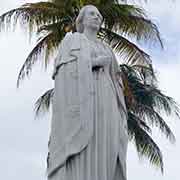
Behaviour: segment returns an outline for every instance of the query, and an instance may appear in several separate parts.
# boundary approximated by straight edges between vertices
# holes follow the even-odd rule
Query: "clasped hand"
[[[110,57],[108,56],[100,56],[98,57],[93,59],[92,61],[92,65],[93,67],[98,66],[102,66],[103,67],[109,64],[110,62]]]

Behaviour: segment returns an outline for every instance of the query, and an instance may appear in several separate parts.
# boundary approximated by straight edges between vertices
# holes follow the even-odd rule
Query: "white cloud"
[[[169,29],[169,30],[174,31],[178,30],[179,31],[180,26],[180,22],[178,18],[179,16],[180,18],[180,10],[179,12],[180,3],[179,1],[163,0],[160,0],[156,1],[151,1],[145,5],[144,4],[145,9],[149,12],[150,16],[157,20],[160,23],[164,25],[165,31]],[[175,28],[179,27],[178,28],[178,29]],[[159,18],[156,18],[157,17]]]

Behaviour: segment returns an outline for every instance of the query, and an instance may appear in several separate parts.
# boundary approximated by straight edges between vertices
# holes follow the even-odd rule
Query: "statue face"
[[[98,10],[95,6],[92,6],[88,7],[85,11],[83,19],[83,23],[84,29],[87,28],[92,28],[90,29],[94,30],[98,31],[100,28],[102,21],[102,16]]]

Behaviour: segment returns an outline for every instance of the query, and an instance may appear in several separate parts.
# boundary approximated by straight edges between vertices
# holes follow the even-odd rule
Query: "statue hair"
[[[81,22],[83,22],[83,18],[85,14],[85,10],[90,7],[96,7],[92,5],[86,5],[80,9],[79,14],[76,19],[76,23],[75,21],[76,25],[76,28],[77,32],[82,33],[83,33],[84,29],[83,23]],[[103,18],[102,16],[102,20],[103,22]]]

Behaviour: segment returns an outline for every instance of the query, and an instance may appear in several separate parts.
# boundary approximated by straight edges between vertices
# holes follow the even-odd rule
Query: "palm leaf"
[[[159,128],[162,133],[166,135],[167,139],[171,140],[169,141],[173,143],[175,142],[175,137],[173,133],[170,128],[164,120],[160,115],[160,114],[156,112],[153,108],[146,105],[138,104],[136,107],[136,113],[139,117],[143,117],[142,118],[147,120],[150,124],[151,125]]]
[[[130,110],[138,117],[148,121],[150,125],[158,127],[161,131],[171,142],[175,142],[175,138],[174,135],[169,127],[164,120],[160,115],[158,112],[161,112],[162,110],[166,111],[169,115],[175,112],[175,114],[179,115],[179,108],[175,102],[170,98],[164,95],[152,84],[144,84],[140,77],[133,68],[126,65],[121,65],[121,71],[123,76],[121,77],[125,76],[126,80],[128,88],[125,88],[125,99],[127,107]],[[130,97],[129,99],[129,95],[130,93]]]
[[[129,112],[128,115],[128,132],[131,139],[132,140],[135,142],[136,148],[139,155],[139,157],[145,157],[154,165],[161,168],[161,172],[163,173],[163,160],[161,151],[158,146],[153,140],[150,136],[139,124],[139,119],[137,122],[137,118],[133,114]],[[146,130],[148,126],[147,125]]]
[[[58,31],[53,31],[49,33],[44,37],[40,40],[30,53],[22,66],[19,73],[17,83],[17,87],[19,87],[21,81],[27,76],[29,76],[32,70],[33,65],[37,62],[38,62],[38,60],[42,59],[43,55],[45,55],[44,58],[44,63],[46,68],[51,56],[52,55],[53,55],[56,50],[57,52],[57,48],[60,42],[64,36],[64,33],[66,32]]]
[[[131,42],[127,39],[122,36],[121,36],[114,32],[109,30],[110,29],[101,28],[99,35],[100,38],[108,43],[121,58],[122,59],[124,60],[124,63],[133,65],[134,64],[139,64],[147,66],[149,66],[150,63],[151,65],[151,60],[149,55],[139,48],[133,43]]]
[[[54,89],[51,89],[47,91],[40,97],[38,99],[35,103],[35,112],[37,118],[40,114],[47,112],[48,110],[49,112],[50,105],[51,105],[54,93]]]
[[[137,64],[133,65],[131,65],[131,66],[133,70],[138,72],[140,76],[140,78],[143,82],[143,84],[148,84],[153,85],[157,84],[157,80],[154,70],[151,63],[150,65],[149,63],[149,67],[143,65]]]
[[[127,80],[129,83],[130,88],[133,93],[135,98],[136,98],[136,102],[140,102],[142,104],[148,105],[149,107],[153,107],[159,112],[163,111],[168,115],[175,114],[178,118],[180,115],[180,111],[179,106],[174,100],[174,99],[164,94],[157,88],[156,83],[156,77],[154,73],[152,68],[148,68],[143,66],[137,65],[130,66],[123,64],[120,65],[121,72],[123,72],[127,79]],[[141,73],[141,69],[143,69],[143,74],[145,71],[146,75],[147,73],[153,78],[155,83],[145,83]],[[140,72],[139,70],[140,68]]]
[[[151,79],[153,79],[153,83],[156,80],[154,75],[153,70],[152,68],[149,68],[145,66],[141,66],[139,65],[137,69],[137,66],[130,66],[126,64],[120,64],[119,67],[121,73],[121,77],[124,85],[124,92],[126,105],[132,110],[133,110],[137,102],[134,92],[134,88],[136,91],[136,87],[137,83],[142,83],[144,82],[144,78],[143,76],[144,72],[148,73]],[[150,84],[151,85],[153,85],[152,81]],[[145,78],[147,78],[146,76]]]
[[[60,31],[68,32],[72,30],[73,22],[73,21],[72,17],[71,17],[67,15],[65,16],[61,19],[62,20],[56,23],[52,23],[47,25],[45,24],[41,26],[37,29],[37,35],[40,36],[42,32],[43,36],[44,36],[44,33],[48,33],[50,32],[59,30]],[[66,29],[68,25],[68,27],[71,26],[71,27],[72,28],[67,31]]]
[[[131,123],[136,123],[136,125],[137,125],[145,131],[149,133],[152,133],[152,130],[151,129],[144,120],[141,119],[136,115],[132,112],[130,111],[128,111],[128,126],[132,127],[130,126],[132,126]],[[131,128],[129,129],[131,130],[130,133],[131,131],[130,135],[130,139],[132,139],[131,135],[134,133],[132,133],[133,129]]]
[[[18,8],[14,9],[11,10],[7,12],[0,16],[0,29],[2,29],[5,27],[9,28],[12,24],[12,27],[15,28],[19,21],[22,27],[27,27],[27,24],[30,32],[30,33],[36,31],[36,29],[40,26],[54,22],[56,22],[60,20],[63,16],[63,12],[61,8],[60,10],[55,4],[48,2],[40,2],[36,3],[27,3]]]
[[[105,28],[117,32],[121,35],[127,36],[131,38],[136,38],[137,41],[151,42],[160,43],[161,47],[163,47],[162,41],[157,27],[151,20],[147,19],[147,17],[143,9],[133,5],[122,4],[118,4],[112,3],[111,5],[107,4],[108,5],[101,5],[99,8],[104,18],[104,20]]]
[[[167,114],[165,115],[170,115],[174,113],[179,119],[180,117],[180,111],[179,106],[175,100],[171,97],[167,96],[160,91],[160,90],[155,87],[147,87],[149,88],[145,88],[150,92],[147,93],[153,97],[154,101],[154,106],[158,111],[162,111]]]

